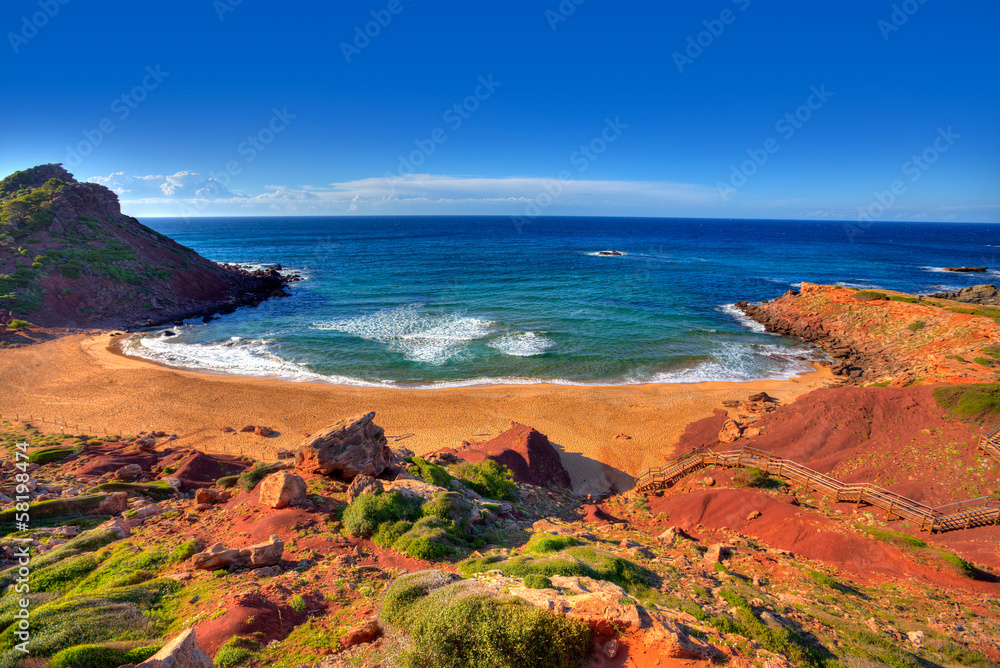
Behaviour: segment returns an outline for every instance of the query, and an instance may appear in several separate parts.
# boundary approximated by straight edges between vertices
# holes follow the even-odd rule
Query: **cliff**
[[[749,316],[764,325],[767,331],[801,338],[818,345],[837,360],[831,369],[854,384],[885,383],[901,386],[917,383],[942,382],[955,383],[996,382],[1000,355],[1000,309],[983,306],[971,308],[966,304],[945,299],[917,297],[887,290],[871,291],[803,283],[800,291],[791,291],[772,301],[757,305],[743,302],[736,305]]]
[[[123,327],[153,324],[229,310],[283,293],[284,278],[274,271],[249,272],[215,263],[147,227],[133,217],[122,214],[116,194],[102,185],[78,182],[60,165],[50,164],[19,171],[0,181],[0,324],[19,317],[40,325],[58,327],[93,326]]]

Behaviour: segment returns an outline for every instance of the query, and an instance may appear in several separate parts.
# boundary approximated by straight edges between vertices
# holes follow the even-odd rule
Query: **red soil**
[[[283,640],[297,625],[306,620],[307,611],[299,612],[286,604],[280,605],[275,601],[285,598],[278,590],[279,585],[268,584],[259,591],[227,596],[216,603],[217,609],[226,610],[225,614],[213,619],[207,619],[194,625],[199,647],[213,656],[223,644],[237,635],[263,634],[256,639],[264,645],[273,640]],[[322,606],[307,600],[308,607],[315,609]]]
[[[650,514],[667,513],[670,521],[650,522],[649,532],[660,532],[669,525],[677,526],[694,535],[703,534],[706,529],[714,532],[726,529],[757,538],[768,545],[789,551],[796,555],[827,563],[850,572],[860,580],[881,581],[887,578],[911,578],[919,582],[1000,594],[1000,583],[971,580],[934,559],[927,559],[928,563],[921,564],[893,545],[851,532],[845,525],[803,506],[791,504],[792,495],[770,495],[754,489],[710,489],[649,499]],[[752,521],[746,518],[756,510],[761,515]],[[838,504],[848,509],[854,507],[847,504]]]
[[[489,458],[510,468],[516,481],[546,487],[562,487],[568,489],[572,487],[570,476],[562,465],[559,454],[551,444],[545,435],[530,427],[516,422],[511,422],[510,428],[490,440],[482,442],[464,442],[458,450],[447,449],[466,461],[479,462]]]
[[[213,486],[216,480],[222,477],[238,474],[249,468],[250,464],[244,460],[233,456],[225,455],[211,455],[196,451],[175,453],[174,458],[176,463],[171,463],[178,468],[171,475],[181,480],[183,491]]]
[[[84,478],[98,477],[106,473],[112,473],[129,464],[138,464],[146,472],[159,461],[156,452],[143,452],[136,449],[124,450],[121,443],[103,443],[99,445],[87,445],[81,454],[91,459],[73,472],[77,477]]]

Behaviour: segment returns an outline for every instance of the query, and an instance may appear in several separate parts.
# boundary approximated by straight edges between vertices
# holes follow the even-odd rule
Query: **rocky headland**
[[[937,296],[921,297],[885,290],[876,291],[803,283],[800,290],[788,292],[776,299],[760,304],[738,303],[737,307],[765,327],[766,331],[799,338],[818,345],[837,361],[832,365],[832,371],[854,384],[891,384],[895,386],[939,382],[957,383],[996,382],[1000,352],[1000,309],[987,306],[972,309],[966,304]]]
[[[285,284],[294,279],[275,270],[249,270],[214,263],[122,213],[117,196],[103,185],[77,182],[60,164],[47,164],[17,172],[0,181],[0,325],[22,320],[44,327],[94,327],[123,328],[147,326],[234,310],[243,305],[254,305],[267,298],[285,294]]]

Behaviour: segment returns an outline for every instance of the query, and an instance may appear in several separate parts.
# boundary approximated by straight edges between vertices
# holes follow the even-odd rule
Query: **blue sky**
[[[672,3],[553,0],[462,3],[415,0],[267,3],[256,0],[181,0],[165,3],[67,0],[7,0],[0,12],[4,41],[0,48],[0,172],[47,162],[63,162],[78,178],[102,182],[119,192],[126,212],[136,215],[400,214],[611,215],[918,220],[1000,221],[1000,6],[990,0],[805,3],[723,0]]]

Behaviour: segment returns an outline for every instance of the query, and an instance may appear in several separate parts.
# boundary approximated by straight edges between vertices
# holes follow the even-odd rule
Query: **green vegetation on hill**
[[[371,538],[377,545],[394,549],[415,558],[430,560],[436,560],[453,556],[461,549],[481,547],[485,542],[473,533],[470,527],[471,504],[456,492],[444,491],[437,493],[432,500],[423,503],[418,499],[407,499],[398,490],[383,494],[366,494],[359,497],[343,512],[343,523],[348,532],[358,537]]]
[[[493,595],[480,591],[475,582],[449,583],[443,573],[427,572],[400,577],[388,588],[383,605],[382,620],[397,634],[409,636],[409,648],[403,651],[398,665],[402,668],[576,668],[582,664],[591,646],[591,634],[586,624],[544,611],[514,597]]]
[[[993,421],[1000,420],[1000,384],[969,384],[936,387],[933,391],[933,395],[937,403],[946,410],[962,418]]]

